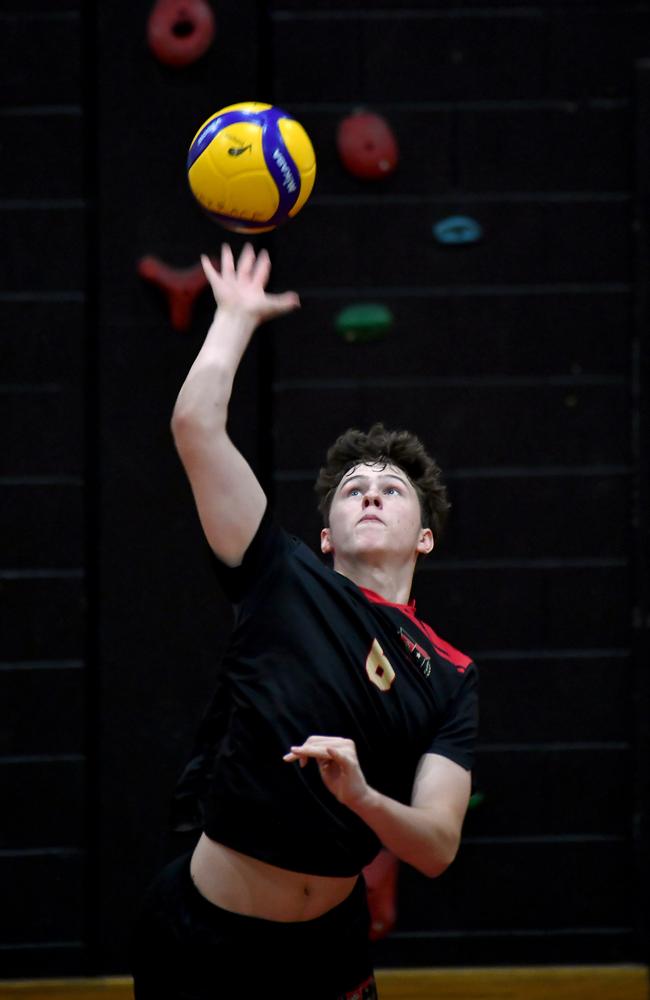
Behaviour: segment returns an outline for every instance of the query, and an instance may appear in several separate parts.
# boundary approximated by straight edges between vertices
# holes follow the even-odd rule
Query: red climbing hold
[[[383,848],[372,862],[362,870],[366,884],[368,904],[371,918],[369,933],[369,940],[375,941],[385,937],[394,927],[396,921],[397,911],[396,897],[399,862],[395,855]]]
[[[182,67],[190,64],[202,56],[211,45],[215,34],[215,19],[212,9],[205,0],[158,0],[150,14],[147,27],[147,38],[149,46],[160,62],[173,67]]]
[[[171,267],[154,256],[146,256],[139,260],[137,268],[139,275],[155,284],[165,292],[168,300],[170,318],[173,328],[179,331],[189,330],[195,300],[208,283],[200,263],[185,269]]]
[[[373,180],[388,176],[395,170],[399,157],[399,153],[397,141],[387,120],[378,114],[361,110],[351,114],[340,122],[337,133],[337,146],[340,158],[347,170],[356,177]]]

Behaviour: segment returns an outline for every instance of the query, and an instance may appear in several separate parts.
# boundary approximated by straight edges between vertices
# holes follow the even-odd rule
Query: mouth
[[[380,518],[375,515],[365,515],[359,520],[358,524],[365,522],[377,522],[381,524],[385,524]]]

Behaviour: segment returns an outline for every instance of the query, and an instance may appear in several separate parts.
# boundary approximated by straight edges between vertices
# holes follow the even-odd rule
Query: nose
[[[374,486],[369,486],[365,492],[363,498],[363,507],[366,509],[371,506],[381,508],[382,504],[381,499],[381,495]]]

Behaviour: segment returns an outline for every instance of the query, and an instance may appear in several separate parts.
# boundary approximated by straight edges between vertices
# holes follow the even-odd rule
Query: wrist
[[[258,324],[255,318],[248,314],[238,310],[226,309],[220,306],[216,312],[207,334],[203,350],[205,357],[217,362],[232,373],[233,377],[248,346]]]
[[[347,804],[350,809],[366,822],[380,811],[383,797],[380,792],[366,784],[364,791],[352,801]]]
[[[219,305],[215,312],[211,327],[219,329],[221,338],[229,335],[237,337],[250,337],[261,321],[258,316],[239,308]]]

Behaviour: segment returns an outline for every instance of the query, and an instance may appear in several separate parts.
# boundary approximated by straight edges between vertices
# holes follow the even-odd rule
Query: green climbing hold
[[[338,334],[346,341],[350,343],[366,342],[383,339],[391,328],[393,321],[393,317],[389,309],[381,304],[367,303],[349,306],[343,309],[337,316],[335,322],[335,328]]]
[[[485,795],[481,792],[476,792],[470,796],[469,803],[469,809],[475,808],[479,806],[483,803],[485,799]]]

